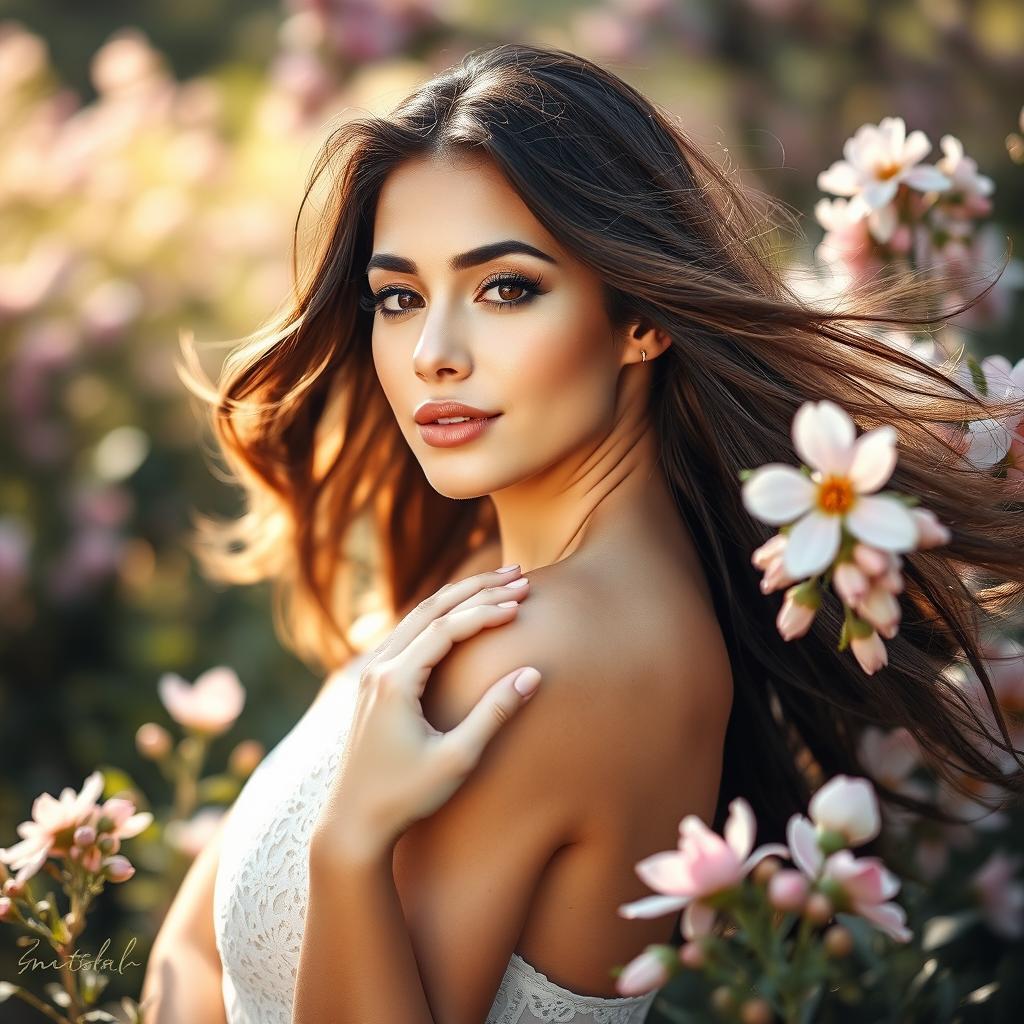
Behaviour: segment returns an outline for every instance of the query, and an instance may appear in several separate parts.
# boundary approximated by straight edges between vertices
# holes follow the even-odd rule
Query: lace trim
[[[549,989],[553,997],[550,1005],[545,1005],[542,1009],[549,1011],[565,1005],[581,1013],[611,1009],[629,1011],[626,1016],[605,1017],[609,1021],[633,1021],[632,1011],[654,1001],[657,989],[638,995],[582,995],[559,985],[517,953],[513,953],[508,969],[536,987]],[[559,1020],[563,1018],[553,1017],[544,1019]],[[594,1014],[600,1018],[605,1015]],[[571,1020],[571,1016],[563,1019]]]

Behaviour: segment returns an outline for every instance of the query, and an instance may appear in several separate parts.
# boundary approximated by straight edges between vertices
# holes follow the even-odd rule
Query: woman
[[[306,197],[323,178],[330,188],[294,308],[229,359],[218,389],[204,384],[192,352],[189,384],[215,406],[216,433],[250,500],[238,524],[204,526],[200,550],[211,572],[231,581],[276,580],[282,632],[296,650],[331,669],[353,654],[345,633],[355,614],[355,543],[372,543],[393,617],[383,644],[331,675],[312,707],[252,776],[217,841],[197,860],[157,940],[146,981],[160,1020],[297,1021],[642,1021],[652,997],[617,998],[610,968],[669,935],[664,920],[622,920],[615,908],[643,894],[632,867],[643,856],[672,846],[685,813],[719,822],[732,796],[749,798],[770,840],[808,799],[808,759],[824,774],[861,773],[854,751],[863,726],[907,727],[954,785],[957,770],[1020,788],[975,735],[985,722],[938,674],[961,649],[987,683],[977,646],[978,613],[1008,608],[1022,596],[1024,524],[1006,500],[1006,482],[967,468],[944,427],[995,409],[877,337],[872,322],[916,326],[926,314],[894,311],[927,295],[918,280],[851,292],[842,312],[808,308],[781,282],[748,197],[652,104],[612,74],[561,50],[509,44],[477,52],[416,90],[391,115],[344,122],[322,148]],[[834,646],[838,612],[824,607],[809,635],[787,646],[775,631],[776,604],[761,595],[749,555],[769,534],[742,509],[739,471],[789,459],[791,416],[806,398],[835,400],[866,428],[887,421],[901,432],[894,488],[920,495],[954,534],[946,549],[907,556],[903,624],[885,670],[870,678]],[[525,666],[542,680],[525,698],[513,686]],[[203,937],[181,953],[189,929]]]

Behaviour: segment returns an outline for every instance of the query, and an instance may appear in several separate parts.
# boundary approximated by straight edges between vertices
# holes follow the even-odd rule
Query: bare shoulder
[[[700,591],[677,573],[617,572],[604,565],[568,560],[530,573],[531,590],[512,623],[484,631],[457,645],[433,672],[424,701],[424,713],[437,728],[448,729],[461,719],[496,679],[520,665],[532,664],[542,672],[541,689],[528,706],[530,725],[515,729],[530,747],[564,753],[559,759],[560,778],[568,789],[586,794],[592,813],[604,806],[621,821],[622,806],[650,786],[664,790],[663,780],[674,771],[701,760],[714,761],[718,755],[732,703],[732,680],[729,660],[715,615]],[[710,815],[714,811],[712,795],[685,809]],[[564,776],[579,765],[579,778]]]

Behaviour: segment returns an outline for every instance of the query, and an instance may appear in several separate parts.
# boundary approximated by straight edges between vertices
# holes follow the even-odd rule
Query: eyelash
[[[493,306],[500,310],[505,310],[532,300],[535,296],[545,293],[540,287],[541,275],[530,276],[517,271],[513,272],[497,272],[481,284],[482,291],[487,291],[497,285],[506,284],[520,286],[526,290],[526,294],[517,299],[504,301],[484,300],[486,304]],[[394,310],[385,309],[382,304],[387,297],[398,294],[417,294],[411,290],[395,286],[387,286],[374,293],[367,288],[360,297],[359,304],[361,309],[368,312],[376,312],[386,319],[404,315],[412,309]]]

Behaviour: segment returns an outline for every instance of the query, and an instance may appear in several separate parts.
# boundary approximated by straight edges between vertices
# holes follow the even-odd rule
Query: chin
[[[516,482],[496,477],[493,472],[474,472],[470,466],[463,467],[464,471],[460,472],[453,466],[442,468],[420,463],[428,482],[435,491],[443,496],[456,500],[466,500],[485,496]]]

